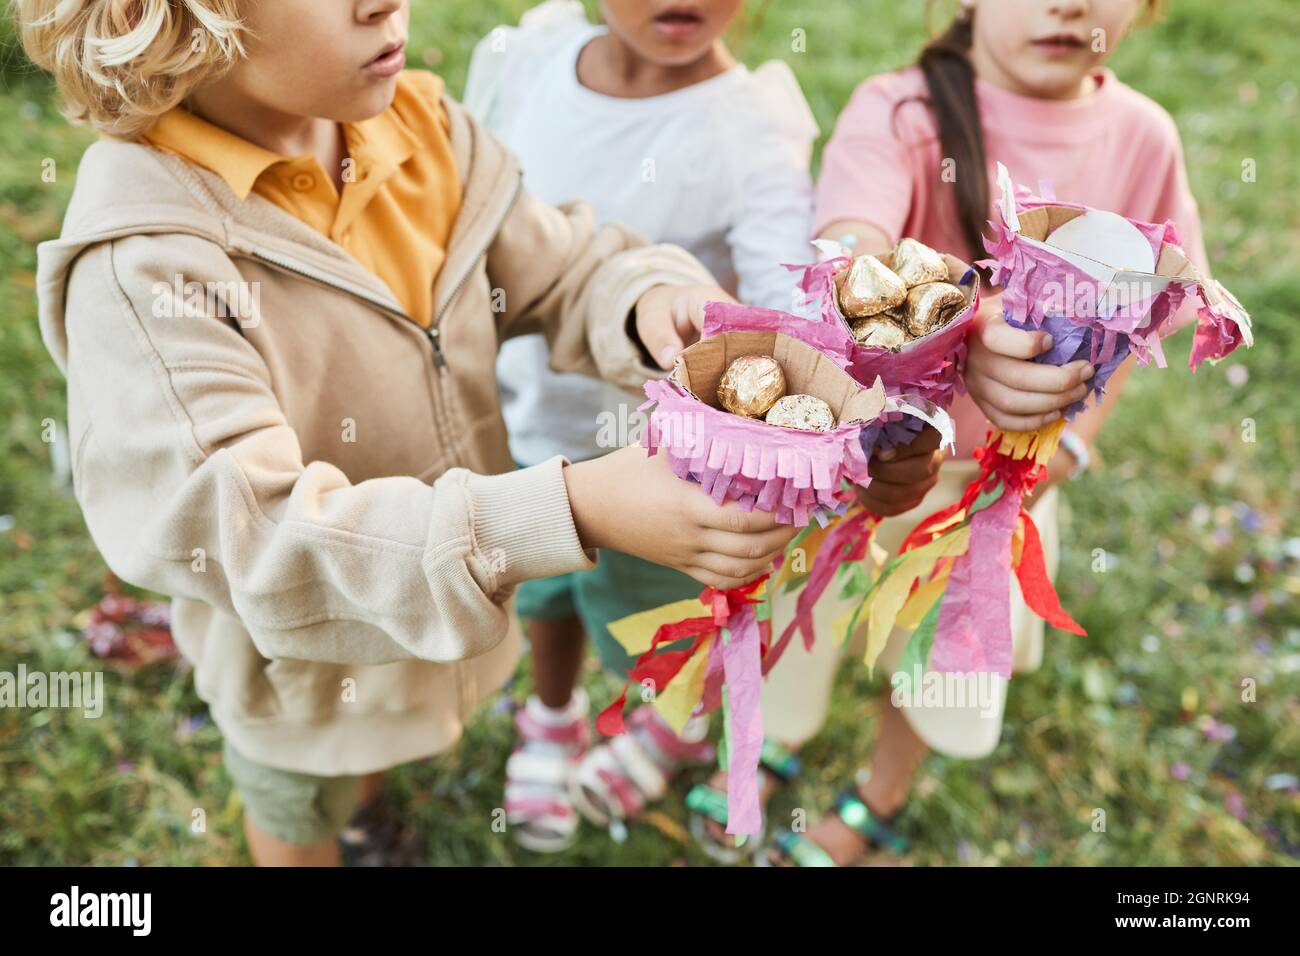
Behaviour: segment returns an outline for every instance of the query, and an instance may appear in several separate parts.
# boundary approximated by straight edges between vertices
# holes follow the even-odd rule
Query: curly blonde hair
[[[131,140],[148,129],[160,116],[183,101],[193,89],[219,77],[244,53],[243,26],[236,10],[238,0],[10,0],[24,50],[32,61],[52,75],[65,104],[65,114],[72,122],[89,124],[106,135]]]

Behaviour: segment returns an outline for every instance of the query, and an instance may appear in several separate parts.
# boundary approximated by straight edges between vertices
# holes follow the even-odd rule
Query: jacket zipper
[[[440,373],[447,369],[447,365],[446,358],[440,343],[440,334],[436,326],[431,326],[424,331],[432,346],[435,366],[437,367]]]
[[[373,306],[415,328],[420,328],[404,311],[357,287],[339,282],[327,274],[304,266],[291,259],[257,248],[247,248],[245,252],[253,258],[314,282],[345,292]],[[433,361],[436,371],[435,379],[431,384],[431,413],[436,426],[445,430],[446,425],[442,408],[442,375],[447,366],[436,327],[422,330],[432,347]]]
[[[332,280],[328,275],[304,267],[291,260],[258,248],[249,249],[249,254],[254,258],[294,274],[348,293],[390,314],[398,317],[418,328],[418,324],[403,310],[396,308],[377,297],[370,295],[363,290]],[[434,364],[441,372],[447,368],[446,358],[440,343],[439,332],[436,327],[431,326],[422,330],[432,347]]]
[[[474,267],[491,246],[522,191],[522,174],[519,174],[509,201],[491,230],[485,242],[451,292],[429,326],[423,331],[432,348],[434,363],[440,374],[446,371],[449,367],[440,339],[439,323],[474,271]],[[339,283],[323,273],[305,268],[291,260],[258,248],[252,248],[248,252],[255,258],[300,276],[344,291],[410,323],[418,325],[407,313],[360,289]]]
[[[437,326],[473,272],[476,264],[486,253],[496,238],[522,192],[522,172],[518,172],[512,195],[490,232],[485,242],[455,286],[434,318],[430,328],[436,332]]]

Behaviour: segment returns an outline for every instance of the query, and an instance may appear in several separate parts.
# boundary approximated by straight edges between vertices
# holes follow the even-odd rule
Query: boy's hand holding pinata
[[[571,464],[564,469],[576,530],[585,548],[611,548],[681,571],[707,587],[723,589],[739,587],[767,573],[798,529],[788,524],[778,524],[773,514],[758,510],[742,511],[735,501],[719,505],[676,476],[663,455],[649,456],[641,445],[633,445],[592,460]]]

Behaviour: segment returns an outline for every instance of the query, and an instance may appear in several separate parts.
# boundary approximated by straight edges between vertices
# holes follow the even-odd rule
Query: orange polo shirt
[[[426,327],[432,322],[432,288],[445,259],[450,236],[461,202],[460,182],[451,147],[447,114],[441,105],[442,79],[421,70],[400,73],[393,102],[380,115],[358,123],[342,125],[347,151],[341,194],[314,156],[286,157],[258,146],[179,107],[168,112],[142,137],[142,141],[218,173],[241,199],[255,192],[334,241],[386,283],[412,319]]]

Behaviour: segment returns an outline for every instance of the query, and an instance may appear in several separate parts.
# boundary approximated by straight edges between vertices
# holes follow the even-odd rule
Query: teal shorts
[[[602,548],[596,569],[547,578],[524,581],[516,592],[516,611],[525,619],[554,619],[577,616],[594,645],[605,669],[624,677],[635,661],[609,633],[608,624],[623,617],[673,602],[699,596],[702,586],[685,574],[617,551]]]

